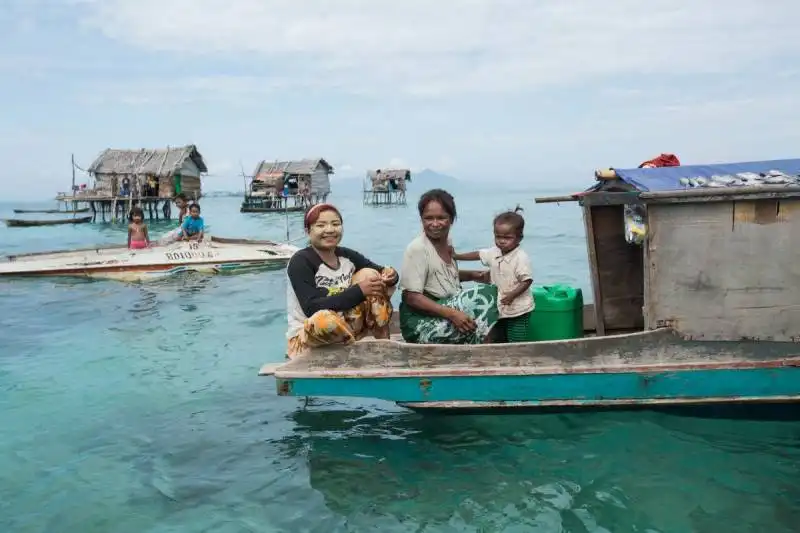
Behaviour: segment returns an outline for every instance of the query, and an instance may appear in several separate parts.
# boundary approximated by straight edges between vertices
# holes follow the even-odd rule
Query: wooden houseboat
[[[379,169],[368,171],[364,182],[363,197],[363,204],[380,206],[383,205],[406,205],[406,195],[407,183],[411,182],[411,172],[407,169]]]
[[[208,170],[202,156],[194,145],[156,149],[105,149],[86,170],[95,183],[92,188],[81,189],[74,186],[70,193],[60,193],[56,199],[77,211],[79,204],[88,205],[95,220],[99,213],[104,222],[108,216],[111,221],[126,220],[131,207],[139,205],[148,219],[171,218],[171,204],[175,194],[184,193],[191,201],[202,197],[201,178]]]
[[[408,344],[398,340],[363,340],[351,345],[316,349],[285,363],[264,367],[262,374],[276,376],[278,395],[371,397],[388,400],[416,409],[529,408],[583,408],[776,402],[787,403],[800,401],[800,270],[794,255],[800,243],[800,159],[730,164],[608,170],[597,174],[597,184],[588,190],[554,200],[576,202],[582,206],[594,304],[585,308],[584,336],[509,344],[457,345]]]
[[[317,203],[325,202],[330,191],[330,175],[334,173],[333,167],[323,158],[294,161],[263,161],[258,164],[250,181],[246,186],[245,197],[240,209],[242,213],[271,212],[285,212],[304,211]]]

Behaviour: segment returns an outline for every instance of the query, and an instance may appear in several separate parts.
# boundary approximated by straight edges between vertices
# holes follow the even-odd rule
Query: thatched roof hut
[[[327,195],[330,191],[330,175],[334,173],[333,167],[323,158],[315,158],[290,161],[261,161],[257,166],[253,175],[253,189],[273,189],[278,190],[283,188],[286,183],[292,189],[300,188],[304,184],[308,185],[312,194]]]
[[[409,169],[377,169],[367,171],[367,177],[370,182],[373,191],[402,190],[406,189],[406,182],[411,182],[411,173]]]
[[[179,147],[169,147],[162,149],[141,149],[137,150],[105,149],[90,166],[87,171],[95,178],[95,194],[102,196],[126,196],[125,192],[140,197],[171,197],[181,192],[190,197],[199,198],[201,194],[201,175],[209,171],[195,144]]]

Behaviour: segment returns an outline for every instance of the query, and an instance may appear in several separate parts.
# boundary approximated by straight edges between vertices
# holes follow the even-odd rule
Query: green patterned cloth
[[[405,341],[410,343],[429,344],[478,344],[483,343],[486,336],[498,321],[499,315],[497,307],[497,287],[493,285],[478,284],[447,298],[439,299],[430,298],[439,304],[448,307],[454,308],[464,312],[475,320],[477,324],[476,330],[468,334],[460,333],[448,319],[419,314],[402,302],[399,308],[400,328]]]
[[[529,330],[531,311],[520,316],[511,318],[504,318],[499,320],[496,327],[498,336],[501,342],[515,343],[520,342],[527,342],[531,340]]]

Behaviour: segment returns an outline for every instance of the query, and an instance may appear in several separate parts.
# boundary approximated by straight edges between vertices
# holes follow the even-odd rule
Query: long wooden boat
[[[88,208],[80,208],[82,209],[68,210],[51,209],[47,210],[35,210],[15,209],[12,211],[16,214],[38,213],[53,214],[76,214],[89,212],[91,210]]]
[[[285,363],[265,365],[259,374],[276,376],[277,394],[287,396],[318,396],[374,398],[396,402],[411,409],[448,410],[480,410],[494,408],[565,408],[634,407],[644,405],[664,405],[800,401],[800,345],[782,342],[708,342],[688,340],[670,327],[654,330],[585,337],[578,339],[507,344],[455,345],[406,344],[395,333],[390,340],[363,339],[352,345],[319,348]]]
[[[80,224],[91,222],[92,218],[90,215],[86,217],[79,217],[62,219],[42,220],[9,219],[5,220],[6,225],[10,227],[27,227],[50,226],[57,225]]]
[[[275,376],[278,395],[378,398],[413,408],[456,411],[491,408],[620,408],[719,404],[800,403],[800,274],[795,257],[800,241],[800,159],[749,163],[666,168],[616,169],[614,180],[601,175],[595,188],[553,201],[577,201],[583,210],[594,305],[584,311],[584,335],[578,338],[507,344],[457,345],[408,344],[395,336],[389,340],[361,340],[351,345],[316,348],[289,361],[264,366],[259,374]],[[699,182],[697,175],[718,185],[685,189],[683,180]],[[758,174],[766,182],[757,186],[740,186],[736,180],[753,181]],[[630,213],[636,208],[637,216],[634,227]]]
[[[202,242],[178,242],[164,246],[156,246],[146,249],[131,250],[124,245],[51,252],[30,253],[7,256],[0,263],[0,276],[61,276],[82,277],[128,281],[148,281],[190,271],[211,274],[223,274],[284,268],[297,248],[291,245],[262,240],[232,239],[209,236]]]

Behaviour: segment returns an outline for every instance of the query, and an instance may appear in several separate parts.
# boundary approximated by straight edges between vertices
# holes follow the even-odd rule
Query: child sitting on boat
[[[204,232],[204,223],[203,219],[200,215],[200,204],[194,203],[189,206],[189,216],[185,217],[181,226],[181,239],[188,241],[202,241]]]
[[[129,219],[130,223],[128,227],[128,249],[143,249],[149,247],[150,243],[147,226],[143,223],[144,217],[143,210],[139,207],[133,207],[129,215]]]
[[[178,226],[159,239],[157,243],[159,245],[166,245],[181,240],[182,234],[182,230],[181,226],[185,217],[187,216],[190,202],[184,193],[177,193],[173,200],[178,210]]]
[[[493,220],[495,246],[477,251],[452,255],[455,260],[478,261],[489,268],[491,283],[498,287],[498,308],[500,319],[497,324],[496,331],[501,339],[507,342],[520,342],[526,339],[530,314],[534,308],[534,301],[530,289],[533,280],[530,259],[520,245],[523,238],[524,218],[519,213],[522,209],[518,206],[514,211],[508,211],[500,214]]]

